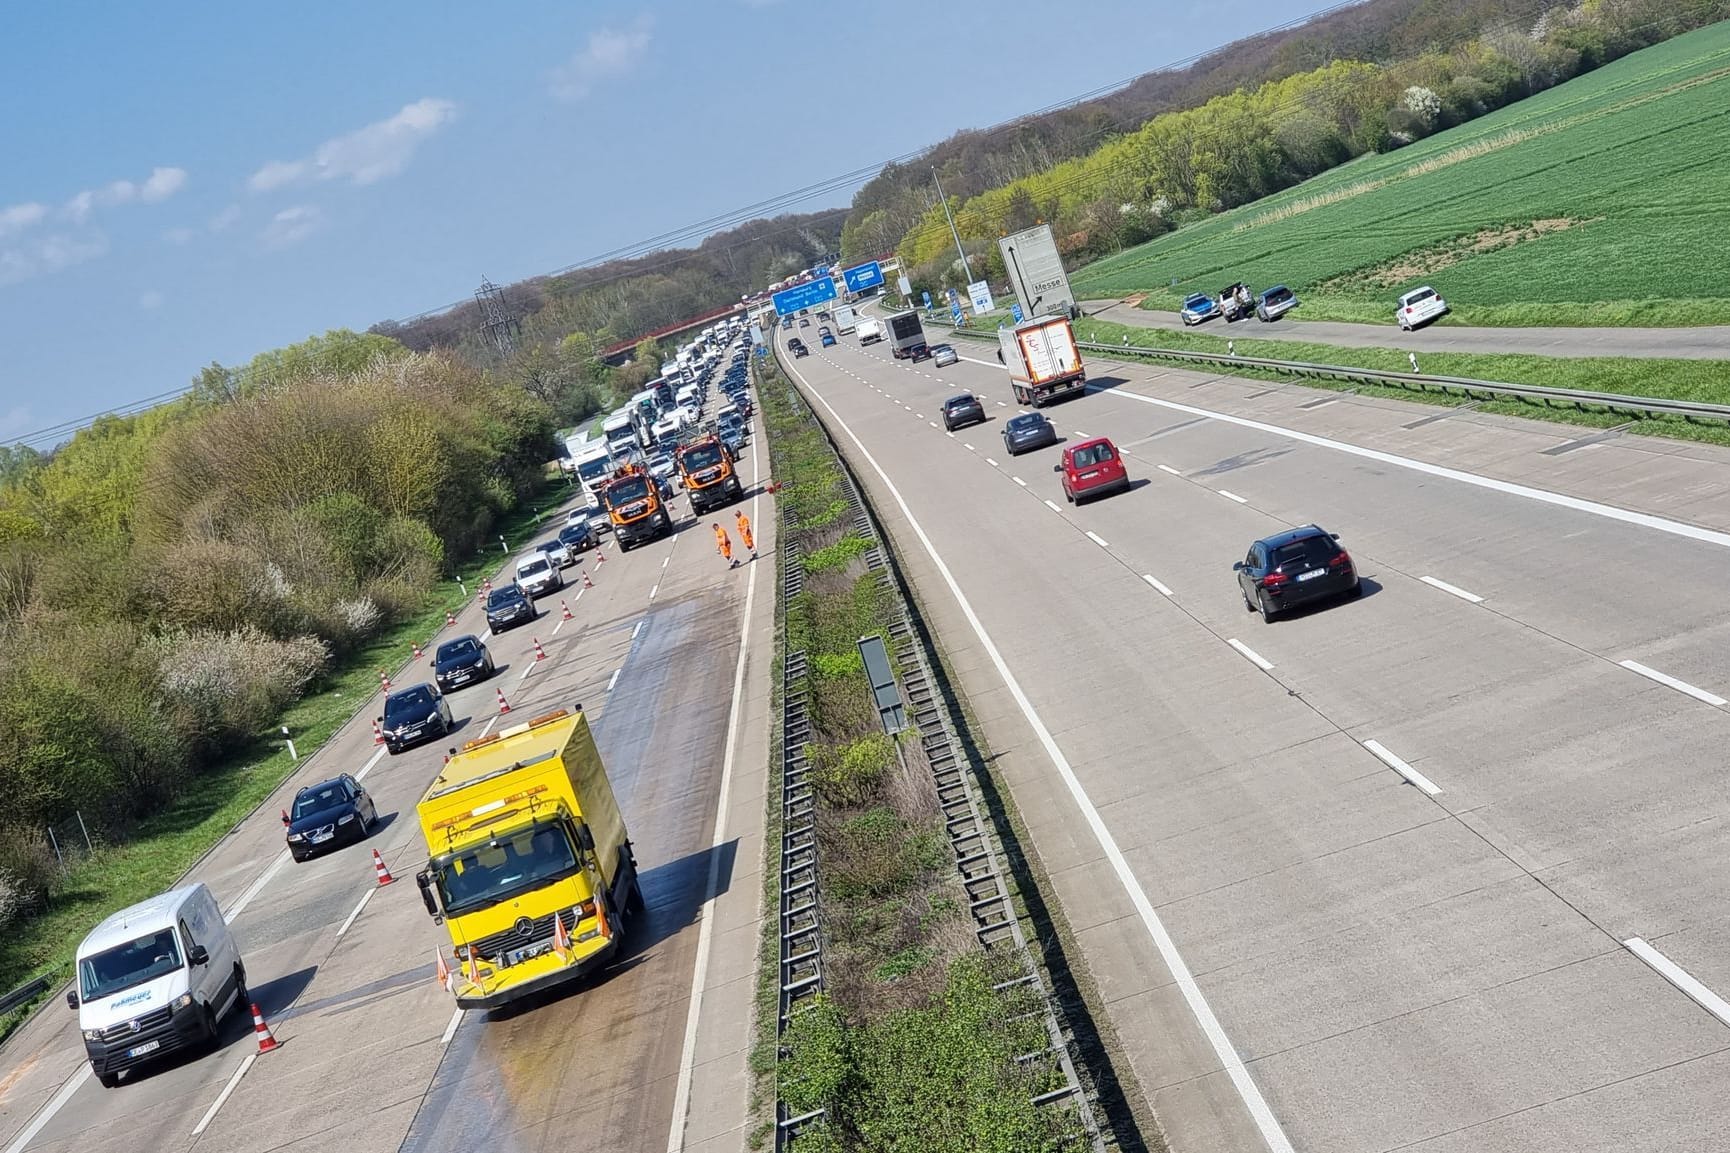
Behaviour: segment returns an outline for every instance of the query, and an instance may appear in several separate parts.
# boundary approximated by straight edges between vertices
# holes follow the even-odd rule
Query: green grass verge
[[[162,892],[176,881],[297,769],[274,729],[251,748],[215,770],[197,777],[168,808],[144,820],[127,842],[102,847],[76,864],[44,910],[11,923],[0,940],[0,974],[7,989],[46,973],[58,984],[70,978],[75,946],[98,921],[115,910]],[[425,642],[443,626],[445,610],[460,611],[466,602],[453,581],[428,591],[425,610],[388,628],[366,644],[344,655],[277,723],[288,728],[302,760],[316,753],[358,712],[377,703],[380,668],[396,671],[412,654],[411,641]],[[500,532],[516,552],[541,533],[544,518],[570,495],[566,485],[552,480],[500,523]],[[0,1017],[0,1041],[19,1027],[50,992]],[[473,556],[462,568],[491,574],[507,555],[501,551]],[[332,762],[323,766],[327,772],[352,771],[361,766]]]
[[[1730,361],[1617,358],[1559,358],[1520,354],[1431,353],[1419,357],[1420,369],[1428,375],[1465,377],[1505,383],[1588,390],[1637,396],[1730,404]],[[1296,361],[1395,372],[1411,371],[1405,350],[1347,347],[1307,342],[1218,336],[1195,331],[1148,329],[1088,318],[1076,325],[1079,340],[1133,346],[1226,355],[1229,338],[1239,356]],[[1549,406],[1539,403],[1511,400],[1480,405],[1480,410],[1596,427],[1627,424],[1629,415]],[[1730,444],[1730,426],[1667,418],[1640,419],[1629,432],[1718,444]],[[1297,381],[1307,387],[1341,390],[1444,405],[1463,404],[1466,398],[1393,387],[1380,387],[1302,378]],[[1195,364],[1195,370],[1290,382],[1295,378],[1268,370]]]
[[[1664,42],[1477,120],[1389,153],[1364,157],[1286,191],[1176,231],[1083,268],[1071,277],[1077,296],[1088,300],[1148,291],[1154,307],[1174,308],[1188,291],[1213,293],[1239,279],[1262,288],[1282,281],[1298,291],[1310,318],[1388,322],[1398,292],[1431,283],[1455,308],[1450,323],[1479,325],[1690,325],[1730,322],[1730,263],[1708,256],[1721,249],[1720,191],[1730,180],[1730,132],[1724,131],[1723,109],[1730,103],[1730,21]]]

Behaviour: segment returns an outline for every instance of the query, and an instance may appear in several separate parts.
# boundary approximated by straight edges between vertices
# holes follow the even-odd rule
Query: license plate
[[[1098,470],[1080,473],[1078,479],[1083,480],[1093,479],[1097,477],[1101,474],[1097,471]]]
[[[550,941],[513,951],[509,956],[510,964],[518,964],[550,951],[552,946]]]
[[[127,1055],[131,1059],[160,1049],[160,1041],[152,1041],[128,1050]]]
[[[452,683],[457,684],[466,683],[471,677],[470,673],[462,673],[454,674],[449,678]]]
[[[330,840],[334,833],[317,833],[310,834],[308,839],[310,843],[318,844]]]
[[[1327,570],[1323,569],[1314,569],[1298,575],[1296,579],[1300,582],[1311,580],[1325,575]]]

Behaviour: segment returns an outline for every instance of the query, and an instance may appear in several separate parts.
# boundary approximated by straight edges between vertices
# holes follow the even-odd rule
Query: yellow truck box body
[[[634,863],[625,825],[585,715],[560,710],[469,744],[446,764],[416,808],[430,853],[428,870],[417,877],[432,911],[434,894],[456,951],[451,983],[462,1008],[491,1008],[592,971],[614,953],[629,909],[639,904]]]

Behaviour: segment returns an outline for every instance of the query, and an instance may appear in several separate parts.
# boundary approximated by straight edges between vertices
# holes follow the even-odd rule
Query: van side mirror
[[[432,878],[428,872],[424,871],[416,874],[416,881],[426,909],[436,922],[442,922],[442,917],[432,890]]]
[[[595,844],[591,831],[586,823],[579,823],[576,828],[576,838],[581,848],[587,852],[594,852]]]
[[[202,945],[194,945],[189,952],[188,959],[191,965],[200,966],[208,964],[210,959],[207,948]]]
[[[69,990],[66,994],[66,1002],[69,1008],[75,1011],[80,1007],[79,997],[76,990]]]

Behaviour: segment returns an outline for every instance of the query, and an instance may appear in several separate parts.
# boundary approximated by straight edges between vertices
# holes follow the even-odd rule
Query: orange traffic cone
[[[567,621],[574,619],[574,615],[565,601],[561,599],[562,619]],[[587,577],[585,572],[585,587],[593,587],[587,581]]]
[[[511,711],[511,707],[502,691],[502,688],[496,688],[496,692],[499,715],[507,714]]]
[[[441,948],[435,951],[436,961],[436,978],[442,989],[447,992],[451,992],[452,973],[446,961]]]
[[[376,718],[372,721],[374,737],[374,745],[384,745],[385,739],[382,730],[380,721]]]
[[[535,653],[535,661],[544,661],[547,657],[541,644],[536,637],[531,637]]]
[[[592,589],[594,586],[589,574],[586,570],[583,574],[583,583],[585,589]]]
[[[561,913],[555,915],[555,928],[552,945],[553,951],[562,960],[566,960],[568,956],[569,938],[564,926]]]
[[[417,641],[411,641],[411,645],[413,654],[413,660],[418,661],[423,658],[424,654]]]
[[[395,879],[389,871],[379,851],[375,848],[372,852],[377,880],[377,884],[381,887],[393,883]]]
[[[253,1018],[255,1034],[258,1044],[258,1053],[262,1054],[270,1052],[279,1047],[281,1043],[277,1041],[265,1020],[263,1014],[255,1002],[250,1005]]]
[[[612,934],[607,915],[606,904],[607,906],[606,894],[604,890],[597,890],[595,904],[599,932],[603,938],[611,939]]]
[[[446,618],[446,623],[447,627],[454,627],[457,623],[453,613],[447,609]]]
[[[384,693],[388,694],[391,690],[391,683],[388,674],[384,669],[380,671],[381,688]]]

